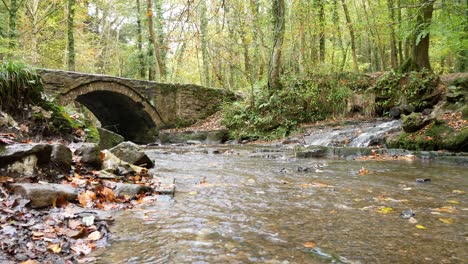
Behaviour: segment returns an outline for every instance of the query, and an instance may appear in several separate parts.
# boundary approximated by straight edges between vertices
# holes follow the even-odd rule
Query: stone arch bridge
[[[121,78],[103,75],[91,74],[56,70],[42,69],[38,71],[43,80],[46,94],[57,97],[60,104],[66,105],[75,101],[87,107],[101,122],[102,127],[122,135],[125,139],[140,143],[152,142],[157,138],[159,129],[179,125],[189,125],[216,112],[223,101],[236,99],[234,94],[225,90],[209,88],[190,84],[171,84]]]

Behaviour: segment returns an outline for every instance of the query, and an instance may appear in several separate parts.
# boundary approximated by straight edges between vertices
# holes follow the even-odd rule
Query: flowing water
[[[382,144],[387,134],[402,130],[401,129],[402,124],[401,120],[394,120],[390,121],[382,121],[360,122],[357,124],[352,124],[335,127],[331,127],[315,128],[306,136],[304,138],[305,143],[309,145],[334,146],[337,147],[347,146],[356,147],[367,147],[373,144]]]
[[[269,153],[251,148],[219,149],[221,154],[214,154],[210,148],[177,148],[163,147],[146,152],[157,162],[155,172],[158,177],[165,178],[175,177],[177,181],[177,191],[174,198],[162,196],[154,204],[119,213],[111,230],[114,234],[108,247],[99,253],[97,263],[458,263],[468,263],[468,174],[466,168],[418,162],[382,162],[334,160],[296,159],[286,152],[273,152]],[[400,213],[408,208],[414,210],[416,223],[400,217]],[[363,166],[370,171],[361,177],[358,172]],[[429,178],[430,182],[416,183],[416,178]]]

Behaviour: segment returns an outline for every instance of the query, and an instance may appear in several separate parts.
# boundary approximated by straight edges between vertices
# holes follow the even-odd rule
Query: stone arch
[[[147,99],[134,89],[122,83],[109,81],[94,81],[77,86],[59,95],[59,102],[64,105],[76,101],[87,107],[100,121],[103,127],[122,135],[126,140],[130,140],[139,143],[147,143],[156,139],[158,129],[163,123],[161,116],[157,110]]]

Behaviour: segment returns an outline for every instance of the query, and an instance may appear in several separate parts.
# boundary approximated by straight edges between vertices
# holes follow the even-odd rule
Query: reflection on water
[[[161,177],[177,177],[177,192],[174,199],[162,197],[152,205],[120,213],[111,229],[114,234],[111,245],[98,256],[98,263],[324,263],[337,262],[360,263],[466,263],[468,259],[468,238],[467,173],[466,168],[433,164],[398,162],[365,162],[338,160],[307,160],[295,159],[286,153],[275,153],[275,155],[251,154],[251,150],[241,148],[219,154],[207,154],[198,149],[175,153],[170,149],[161,148],[147,151],[156,162],[156,174]],[[413,209],[417,223],[401,218],[400,213],[406,209]],[[313,167],[315,163],[324,167],[298,173],[298,167]],[[432,182],[420,184],[415,182],[415,178],[430,178]],[[369,170],[369,174],[361,176],[357,173],[363,166]],[[313,242],[316,246],[313,250],[304,246],[305,242]],[[439,219],[452,219],[453,223],[448,224]],[[207,179],[205,184],[197,184],[203,179]],[[276,158],[272,160],[261,156]]]

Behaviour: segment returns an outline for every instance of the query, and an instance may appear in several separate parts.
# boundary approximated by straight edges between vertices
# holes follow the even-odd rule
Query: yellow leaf
[[[439,218],[440,221],[446,224],[452,224],[454,223],[454,219],[450,218]]]
[[[381,210],[379,212],[383,214],[387,214],[392,212],[393,210],[393,208],[387,207],[383,207],[385,208],[381,208]]]
[[[306,242],[304,245],[304,247],[309,248],[311,248],[311,249],[315,247],[316,245],[316,244],[310,241]]]
[[[96,231],[92,232],[92,233],[88,235],[88,239],[90,240],[94,240],[95,241],[100,239],[101,237],[101,233],[99,231]]]
[[[21,264],[38,264],[38,262],[34,260],[29,260],[25,261],[20,263]]]
[[[49,244],[51,245],[47,246],[47,249],[57,254],[61,252],[61,248],[59,244]]]
[[[464,194],[464,191],[460,190],[453,190],[452,193],[455,194]]]
[[[459,201],[455,200],[449,200],[446,202],[453,204],[459,204]]]
[[[416,225],[415,227],[419,229],[425,229],[427,228],[422,225]]]

